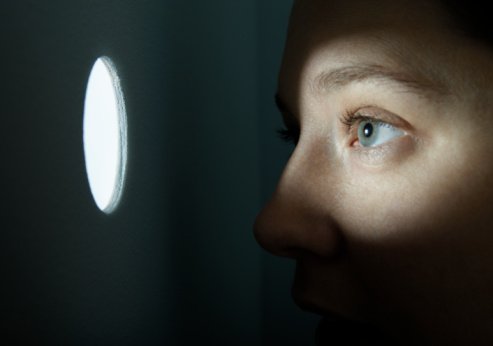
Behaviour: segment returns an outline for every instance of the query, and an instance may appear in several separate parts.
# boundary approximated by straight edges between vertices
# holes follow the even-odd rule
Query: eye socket
[[[403,131],[387,123],[381,121],[371,120],[362,120],[358,125],[357,135],[359,145],[366,147],[375,147],[383,144],[406,134]]]

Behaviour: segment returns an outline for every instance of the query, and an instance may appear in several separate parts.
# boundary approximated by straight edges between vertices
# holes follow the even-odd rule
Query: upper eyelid
[[[401,117],[395,114],[380,107],[373,105],[369,105],[365,106],[361,106],[356,109],[346,111],[342,117],[347,119],[352,118],[354,124],[355,120],[360,121],[367,120],[375,122],[379,122],[387,124],[393,127],[408,131],[412,129],[411,124]]]
[[[358,125],[362,122],[370,122],[375,124],[379,124],[379,126],[383,126],[396,128],[398,127],[389,122],[376,118],[368,116],[360,115],[356,115],[350,123],[346,125],[353,126],[356,124]],[[346,122],[346,119],[342,121]]]
[[[340,118],[341,123],[349,127],[354,125],[354,123],[364,121],[378,121],[377,119],[367,116],[355,113],[351,113],[349,112],[344,115]]]
[[[389,122],[384,120],[383,120],[376,116],[371,116],[363,114],[358,111],[354,112],[348,110],[342,117],[341,115],[340,121],[343,125],[348,133],[352,132],[356,126],[356,129],[361,122],[368,121],[374,123],[380,123],[385,124],[389,126],[396,127]]]

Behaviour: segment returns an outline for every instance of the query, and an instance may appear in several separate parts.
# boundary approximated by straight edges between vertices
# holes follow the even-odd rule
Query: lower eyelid
[[[382,166],[388,163],[394,163],[403,159],[414,150],[416,142],[414,138],[404,132],[404,135],[391,140],[389,142],[373,147],[369,147],[357,146],[350,148],[349,156],[352,161],[356,161],[366,166]]]

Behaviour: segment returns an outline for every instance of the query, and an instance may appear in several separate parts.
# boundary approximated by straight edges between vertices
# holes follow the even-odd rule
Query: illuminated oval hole
[[[121,198],[125,174],[127,151],[127,126],[124,100],[117,72],[111,60],[107,57],[100,57],[95,61],[89,76],[85,97],[83,123],[83,139],[85,162],[90,189],[96,204],[104,213],[111,213],[116,208]]]

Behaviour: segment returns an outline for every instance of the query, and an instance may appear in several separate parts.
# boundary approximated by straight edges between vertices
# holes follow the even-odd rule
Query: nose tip
[[[267,204],[257,217],[254,224],[254,234],[257,241],[264,249],[275,255],[290,258],[298,258],[302,253],[310,252],[321,257],[329,257],[333,256],[337,253],[341,243],[340,236],[334,221],[329,215],[320,215],[301,204],[277,194]]]

